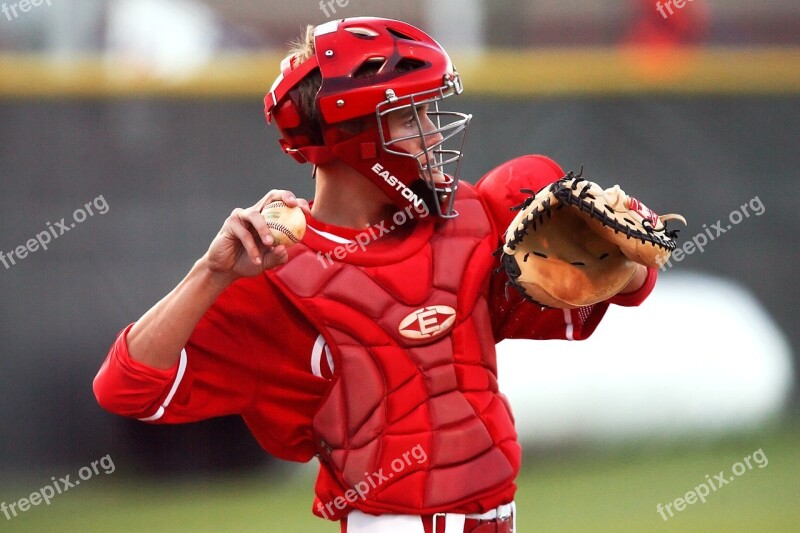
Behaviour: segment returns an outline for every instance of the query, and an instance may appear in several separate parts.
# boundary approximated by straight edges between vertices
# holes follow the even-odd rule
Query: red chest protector
[[[488,277],[495,263],[492,254],[498,243],[484,209],[474,190],[465,182],[459,186],[458,218],[434,224],[429,219],[419,223],[410,237],[386,253],[357,252],[324,267],[317,252],[302,243],[290,248],[290,262],[268,275],[320,331],[332,352],[335,370],[331,389],[314,419],[313,430],[321,463],[314,513],[334,520],[354,507],[370,513],[426,514],[436,512],[481,512],[512,500],[521,457],[510,409],[497,387],[495,350],[486,297]]]

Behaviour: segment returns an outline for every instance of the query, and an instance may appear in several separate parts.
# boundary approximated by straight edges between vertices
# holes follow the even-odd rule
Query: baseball
[[[306,231],[306,221],[304,213],[299,207],[289,207],[282,201],[273,201],[265,206],[261,212],[269,228],[275,242],[275,246],[280,245],[291,246],[301,241]]]

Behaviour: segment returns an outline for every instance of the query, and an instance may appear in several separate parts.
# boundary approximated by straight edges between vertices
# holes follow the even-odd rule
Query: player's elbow
[[[93,380],[92,387],[95,398],[100,407],[114,414],[121,414],[118,409],[119,403],[118,399],[109,385],[106,378],[107,363],[104,364],[99,371]]]
[[[99,406],[110,413],[121,416],[136,418],[141,417],[141,400],[138,395],[123,383],[118,374],[107,359],[102,366],[93,380],[92,387],[95,398]]]

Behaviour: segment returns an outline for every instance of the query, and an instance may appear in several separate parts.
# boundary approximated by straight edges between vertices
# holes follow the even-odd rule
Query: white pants
[[[413,515],[382,515],[376,516],[366,514],[360,511],[354,510],[348,516],[346,533],[425,533],[421,517]],[[463,514],[449,513],[445,514],[445,526],[443,531],[437,530],[437,533],[463,533],[466,519],[494,519],[512,514],[514,522],[513,531],[516,532],[516,513],[514,501],[482,514]]]

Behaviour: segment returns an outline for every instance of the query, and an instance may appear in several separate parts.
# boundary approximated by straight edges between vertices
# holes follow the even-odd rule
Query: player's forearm
[[[232,281],[230,277],[214,273],[206,267],[202,258],[194,266],[187,276],[179,283],[177,287],[143,315],[131,329],[127,337],[128,347],[131,358],[155,368],[166,369],[173,367],[179,359],[181,353],[198,323],[217,298]]]

